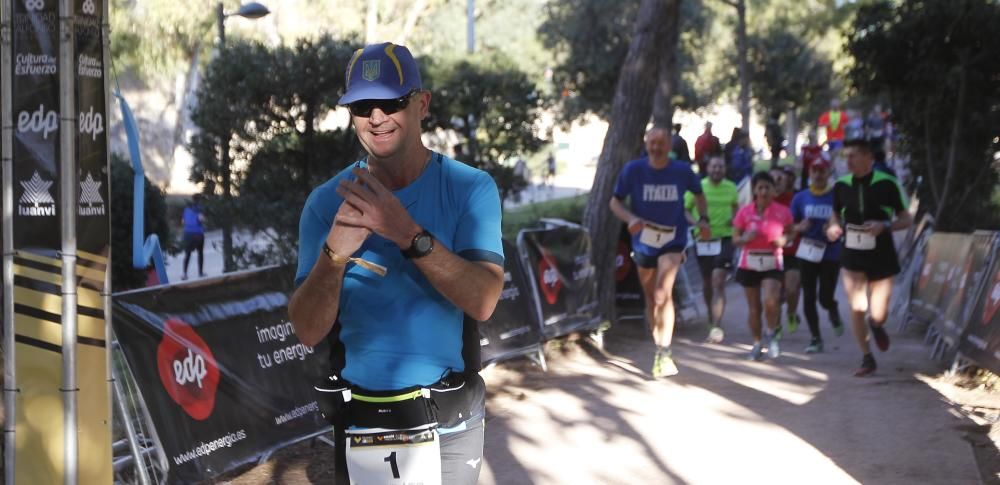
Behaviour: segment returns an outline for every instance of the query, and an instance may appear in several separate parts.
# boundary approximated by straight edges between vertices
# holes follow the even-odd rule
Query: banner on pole
[[[58,1],[50,0],[13,1],[11,32],[11,76],[13,128],[13,166],[11,183],[13,187],[14,297],[15,366],[17,375],[16,424],[15,476],[18,483],[62,483],[64,479],[64,415],[63,396],[60,390],[62,379],[62,264],[58,256],[62,240],[58,202],[60,198],[59,33]]]
[[[106,126],[107,115],[103,24],[104,0],[75,0],[74,35],[74,61],[75,95],[78,129],[75,148],[78,174],[77,228],[78,330],[76,352],[77,365],[79,446],[78,475],[80,483],[111,483],[113,479],[110,393],[108,384],[105,293],[111,289],[105,287],[110,255],[109,159]]]
[[[311,348],[299,342],[287,317],[287,304],[294,280],[288,268],[271,268],[186,284],[151,288],[115,295],[113,306],[115,333],[153,421],[170,468],[170,482],[192,483],[210,478],[274,450],[327,429],[311,385],[328,369],[328,347]]]
[[[527,229],[520,232],[518,238],[518,248],[525,256],[526,273],[538,296],[538,312],[542,335],[547,339],[561,336],[577,331],[594,329],[599,325],[601,317],[597,313],[596,281],[590,253],[591,248],[589,235],[583,227],[568,223],[544,229]]]
[[[535,295],[527,280],[516,245],[504,239],[503,247],[505,257],[504,272],[504,287],[493,316],[485,322],[479,322],[481,357],[483,363],[494,362],[525,354],[539,349],[541,340],[537,320]]]
[[[950,286],[950,291],[946,290],[942,295],[939,305],[943,310],[941,320],[942,336],[949,346],[954,347],[958,342],[971,316],[971,309],[974,305],[986,275],[990,261],[995,250],[996,233],[989,231],[978,231],[972,235],[967,237],[971,240],[969,253],[965,256],[965,262]]]
[[[911,314],[919,321],[936,324],[942,332],[946,331],[941,320],[944,312],[943,299],[949,299],[958,287],[958,282],[971,248],[972,238],[968,234],[934,232],[930,237],[920,271],[915,280],[911,303]]]

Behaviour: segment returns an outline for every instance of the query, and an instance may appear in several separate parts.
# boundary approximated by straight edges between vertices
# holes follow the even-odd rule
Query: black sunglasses
[[[399,98],[391,99],[375,99],[361,100],[348,104],[348,109],[353,116],[367,118],[371,116],[373,110],[377,108],[385,114],[390,115],[407,108],[411,97],[419,91],[414,90]]]

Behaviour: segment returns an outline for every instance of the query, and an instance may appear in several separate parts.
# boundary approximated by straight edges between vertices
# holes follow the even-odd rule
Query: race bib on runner
[[[849,224],[846,226],[845,247],[854,250],[873,250],[876,245],[876,238],[861,226]]]
[[[806,261],[817,263],[822,261],[826,247],[825,243],[813,239],[803,238],[801,241],[796,253],[797,257]]]
[[[721,254],[722,247],[722,243],[721,239],[712,239],[714,240],[702,241],[698,241],[696,244],[696,251],[698,256],[717,256]]]
[[[347,431],[346,453],[348,473],[351,485],[363,485],[389,483],[435,485],[442,485],[441,470],[440,437],[436,427],[411,430],[382,430]]]
[[[676,228],[673,226],[662,226],[645,222],[638,241],[648,246],[654,248],[661,248],[670,242],[675,238]]]
[[[777,258],[771,250],[749,250],[745,257],[746,265],[747,269],[760,272],[772,271],[778,269],[778,262]]]

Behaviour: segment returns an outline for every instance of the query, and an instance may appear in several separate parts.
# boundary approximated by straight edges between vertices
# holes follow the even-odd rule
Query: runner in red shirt
[[[819,143],[816,128],[810,129],[808,139],[810,144],[801,147],[801,153],[800,157],[801,163],[801,180],[800,189],[806,189],[810,187],[809,176],[813,164],[820,161],[830,162],[830,158]]]
[[[836,152],[842,147],[845,137],[845,133],[844,129],[849,119],[847,113],[840,109],[840,101],[835,98],[830,101],[830,110],[822,114],[817,122],[820,127],[825,127],[826,143],[831,152]]]

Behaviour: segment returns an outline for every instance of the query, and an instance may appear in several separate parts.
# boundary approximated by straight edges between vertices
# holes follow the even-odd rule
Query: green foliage
[[[806,42],[806,35],[787,30],[788,26],[773,26],[766,30],[749,36],[749,61],[752,96],[759,112],[779,115],[791,109],[803,110],[806,119],[813,119],[822,111],[832,96],[833,65]]]
[[[129,161],[113,153],[111,165],[111,207],[113,207],[112,228],[112,240],[115,244],[112,254],[112,281],[113,291],[122,291],[144,286],[147,276],[145,270],[132,268],[133,253],[132,249],[133,227],[133,202],[134,172]],[[171,233],[171,226],[166,216],[167,212],[166,200],[163,192],[146,178],[144,195],[145,231],[144,237],[155,233],[159,238],[162,247],[166,251],[176,251],[176,245]]]
[[[503,237],[511,241],[515,241],[519,231],[526,228],[537,227],[541,218],[557,218],[580,224],[582,223],[583,214],[588,198],[587,193],[577,196],[527,204],[512,210],[505,211],[502,220],[502,231]]]
[[[186,65],[195,55],[204,53],[216,37],[215,8],[206,8],[206,4],[214,7],[215,3],[197,0],[111,0],[111,50],[114,63],[118,69],[131,71],[145,77],[157,74],[170,74],[182,68],[186,69]],[[238,2],[223,2],[234,7]]]
[[[491,56],[481,56],[474,60],[434,63],[424,60],[428,67],[424,85],[434,93],[427,124],[430,127],[460,132],[469,163],[481,166],[537,151],[543,142],[537,136],[535,124],[542,106],[540,96],[531,80],[506,56],[498,53]]]
[[[902,149],[911,155],[910,170],[923,181],[917,188],[922,207],[937,215],[937,227],[942,230],[958,231],[998,226],[998,208],[988,202],[997,184],[997,171],[990,166],[996,149],[995,138],[1000,131],[1000,40],[994,33],[1000,23],[1000,4],[985,0],[912,0],[898,5],[887,1],[876,2],[858,9],[853,32],[849,36],[849,50],[855,61],[851,76],[855,89],[865,94],[888,96],[896,125],[904,136]]]
[[[545,19],[538,31],[545,45],[557,57],[552,79],[561,103],[563,121],[572,121],[587,113],[593,113],[604,119],[609,119],[613,94],[632,38],[639,2],[609,2],[602,0],[569,0],[546,3]],[[687,0],[682,3],[680,44],[678,63],[681,81],[674,104],[679,108],[694,110],[712,101],[714,87],[707,72],[699,70],[707,39],[704,34],[710,23],[710,11],[702,6],[702,0]]]
[[[313,188],[359,157],[360,148],[349,128],[325,132],[317,131],[317,122],[333,108],[344,87],[343,70],[357,46],[322,36],[315,40],[301,40],[291,47],[268,48],[258,43],[236,42],[208,65],[198,93],[198,105],[192,114],[192,120],[202,130],[192,138],[191,147],[195,159],[191,180],[204,185],[204,193],[219,195],[227,177],[237,197],[228,201],[222,197],[208,197],[205,203],[206,216],[211,220],[240,226],[272,239],[265,247],[249,245],[233,247],[237,268],[294,261],[299,214],[306,198]],[[218,151],[218,140],[225,140],[228,151],[225,159]]]

